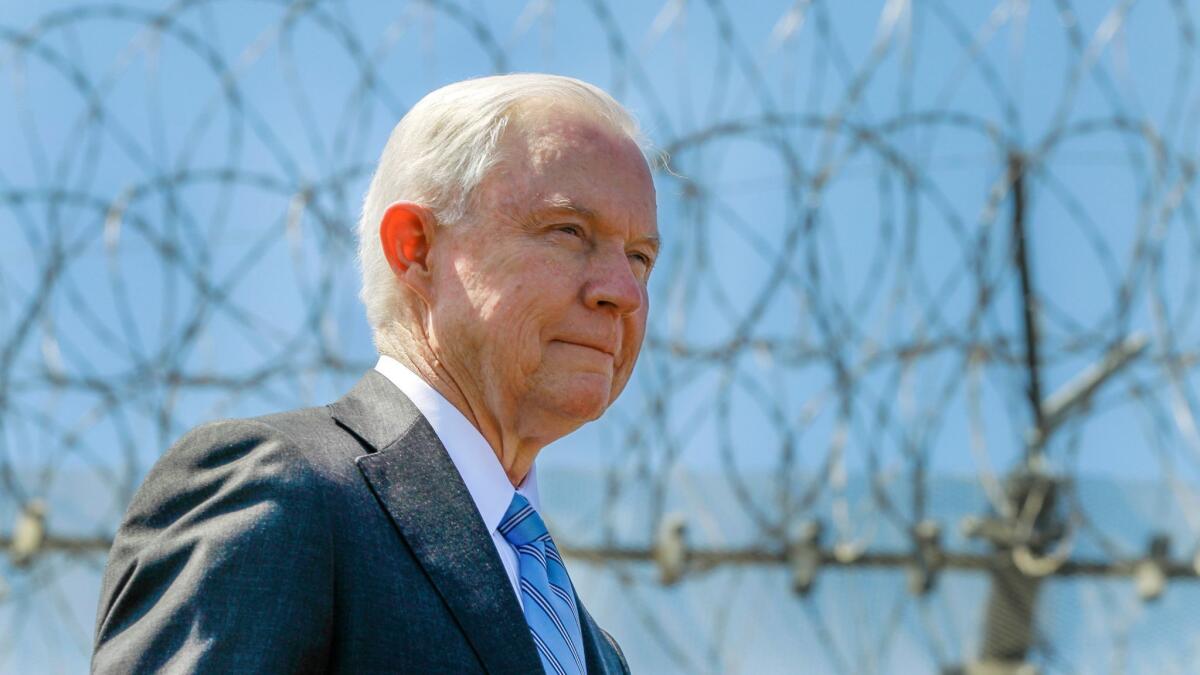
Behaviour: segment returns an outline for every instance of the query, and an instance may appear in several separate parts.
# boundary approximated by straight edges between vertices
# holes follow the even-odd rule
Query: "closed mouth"
[[[595,345],[569,340],[558,340],[558,341],[576,346],[582,347],[605,354],[611,358],[615,358],[615,354],[611,351],[607,349],[599,347]]]

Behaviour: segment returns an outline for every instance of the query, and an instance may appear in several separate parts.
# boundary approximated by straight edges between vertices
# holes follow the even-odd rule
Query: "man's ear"
[[[430,209],[417,203],[401,201],[391,204],[383,215],[380,225],[380,237],[383,253],[398,281],[403,282],[425,299],[429,300],[430,280],[427,259],[436,224],[436,218]]]

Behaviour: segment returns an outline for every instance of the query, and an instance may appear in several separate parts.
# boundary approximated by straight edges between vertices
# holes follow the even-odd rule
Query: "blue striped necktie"
[[[586,673],[581,630],[573,588],[560,555],[551,538],[542,519],[524,496],[517,492],[499,526],[499,531],[518,553],[519,585],[524,613],[545,672],[551,675],[569,675]]]

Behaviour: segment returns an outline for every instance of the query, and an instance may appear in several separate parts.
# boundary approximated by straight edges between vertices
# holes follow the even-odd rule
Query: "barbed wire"
[[[874,8],[809,0],[746,7],[721,0],[670,0],[652,7],[601,0],[498,3],[420,0],[389,8],[344,0],[193,0],[152,8],[112,2],[63,5],[0,24],[0,142],[7,150],[0,172],[0,524],[0,547],[0,666],[80,663],[89,650],[94,591],[113,530],[149,464],[185,430],[212,417],[253,414],[334,400],[374,361],[356,292],[354,225],[375,158],[391,126],[423,92],[459,77],[512,70],[555,70],[597,82],[637,111],[661,154],[656,176],[665,253],[654,276],[652,323],[634,383],[604,419],[544,455],[584,457],[592,473],[561,472],[576,507],[555,511],[590,605],[603,623],[637,622],[618,639],[642,669],[696,672],[795,670],[854,673],[957,669],[981,661],[1034,663],[1047,672],[1082,672],[1116,662],[1135,672],[1186,672],[1200,649],[1200,625],[1177,610],[1193,598],[1200,533],[1198,397],[1200,241],[1195,195],[1200,121],[1195,12],[1180,0],[1095,6],[1058,0],[1051,6],[1011,0],[973,9],[935,0],[889,0]],[[1182,639],[1139,642],[1137,630],[1167,625]],[[623,604],[592,603],[613,589]]]

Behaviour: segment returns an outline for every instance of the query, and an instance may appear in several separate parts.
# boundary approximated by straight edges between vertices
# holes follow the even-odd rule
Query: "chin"
[[[581,424],[595,420],[602,416],[609,404],[612,394],[610,378],[593,375],[579,375],[548,393],[548,400],[561,416],[576,420]]]

